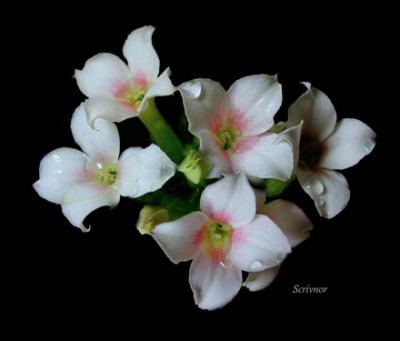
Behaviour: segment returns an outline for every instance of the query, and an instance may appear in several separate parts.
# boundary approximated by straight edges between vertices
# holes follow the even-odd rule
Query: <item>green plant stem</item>
[[[153,141],[177,164],[181,162],[183,158],[183,146],[180,140],[170,126],[165,120],[159,111],[155,104],[154,99],[149,99],[147,107],[139,116],[139,117],[142,122],[146,127],[150,133]]]

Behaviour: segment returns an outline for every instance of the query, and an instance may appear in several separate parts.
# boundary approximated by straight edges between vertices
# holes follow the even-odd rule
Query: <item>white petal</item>
[[[291,127],[285,130],[279,134],[279,139],[287,141],[290,145],[292,150],[293,156],[293,161],[294,169],[297,165],[299,160],[299,150],[301,134],[303,125],[303,121],[296,125]]]
[[[282,232],[271,219],[264,215],[256,215],[255,219],[249,224],[233,231],[232,245],[229,257],[235,266],[244,271],[253,272],[261,271],[280,264],[291,250],[288,240]]]
[[[237,151],[231,155],[232,169],[243,172],[248,176],[266,179],[267,178],[273,178],[285,181],[289,179],[293,170],[293,155],[291,146],[287,141],[276,134],[267,134],[252,138],[243,138],[239,140]],[[240,147],[245,144],[244,148]]]
[[[229,158],[225,152],[220,148],[218,143],[215,139],[213,134],[205,129],[200,132],[200,146],[199,151],[212,163],[212,168],[209,174],[208,173],[208,178],[217,178],[224,174],[228,174],[231,173],[231,166]]]
[[[326,218],[332,218],[342,211],[346,206],[350,197],[350,192],[347,181],[343,175],[338,172],[324,169],[315,170],[305,169],[298,167],[296,174],[300,184],[305,191],[314,201],[316,207],[320,215]]]
[[[170,260],[174,263],[178,263],[183,261],[187,261],[193,258],[198,251],[198,234],[201,230],[203,225],[207,222],[208,218],[203,212],[193,212],[177,220],[170,222],[157,225],[153,231],[152,235]]]
[[[144,78],[147,82],[152,82],[156,80],[159,72],[160,61],[152,43],[152,36],[155,28],[151,26],[145,26],[133,31],[128,37],[123,47],[123,54],[127,61],[130,69],[135,77]]]
[[[119,154],[120,142],[118,131],[114,124],[104,119],[99,119],[94,122],[94,130],[89,125],[87,117],[83,103],[74,112],[71,122],[71,129],[75,141],[90,158],[95,161],[104,163],[109,162],[117,162]]]
[[[249,223],[254,219],[256,206],[254,193],[246,177],[242,174],[230,175],[206,187],[201,196],[200,201],[201,210],[206,213],[209,217],[226,222],[234,227],[239,227]]]
[[[175,174],[175,165],[161,149],[157,145],[153,144],[144,149],[140,148],[129,148],[121,155],[118,167],[118,172],[117,185],[121,194],[121,195],[135,198],[158,189]]]
[[[34,188],[41,197],[49,201],[57,204],[61,203],[66,193],[76,184],[87,181],[89,177],[87,166],[88,159],[83,153],[75,149],[69,148],[59,148],[49,153],[40,161],[39,180],[33,184]]]
[[[274,222],[282,231],[293,248],[308,238],[313,227],[312,223],[301,209],[295,204],[285,200],[278,199],[262,206],[263,207],[256,212],[259,214],[264,214],[274,221]]]
[[[132,77],[131,73],[125,63],[118,57],[109,53],[100,53],[91,58],[86,62],[84,67],[81,71],[77,70],[75,72],[75,76],[79,87],[83,94],[84,94],[88,97],[98,96],[113,97],[117,95],[121,88],[126,87]]]
[[[77,185],[70,190],[65,196],[62,203],[62,209],[63,213],[67,218],[71,224],[79,228],[84,232],[89,231],[90,227],[86,228],[83,224],[83,220],[92,212],[98,208],[105,206],[115,207],[119,202],[120,197],[118,192],[110,186],[100,186],[96,184],[87,184],[83,184]]]
[[[201,130],[210,130],[217,129],[219,125],[223,123],[226,118],[229,111],[228,97],[223,87],[219,83],[209,79],[195,79],[181,84],[178,88],[182,96],[185,111],[189,124],[189,131],[193,134],[198,137]]]
[[[365,156],[372,152],[375,146],[375,133],[372,129],[362,122],[356,119],[344,119],[339,121],[334,132],[324,143],[326,150],[319,164],[322,167],[332,169],[344,169],[352,166],[356,164]]]
[[[245,282],[242,284],[246,287],[251,291],[253,292],[258,291],[264,289],[270,285],[275,279],[277,276],[279,272],[280,266],[276,266],[271,268],[270,268],[260,272],[250,272],[247,277]]]
[[[291,127],[298,124],[303,120],[304,121],[303,130],[303,135],[322,141],[331,134],[335,127],[337,117],[335,109],[329,98],[321,91],[313,87],[308,83],[303,83],[307,88],[306,92],[301,95],[289,108],[288,119],[288,126]]]
[[[102,118],[107,120],[111,122],[120,122],[133,117],[138,116],[138,111],[132,106],[128,104],[113,98],[99,97],[93,97],[86,100],[84,104],[87,113],[89,125],[93,128],[94,127],[94,123],[98,118]]]
[[[175,88],[172,83],[169,77],[170,75],[170,70],[168,67],[158,78],[151,86],[146,93],[145,96],[140,105],[139,110],[140,111],[144,108],[146,104],[148,99],[156,97],[172,95],[175,91]]]
[[[276,76],[272,76],[265,74],[261,74],[244,77],[234,82],[228,92],[231,112],[240,123],[240,128],[242,136],[254,136],[264,132],[273,126],[274,122],[274,116],[281,106],[282,100],[282,88]]]
[[[214,262],[206,255],[200,252],[194,259],[191,265],[189,275],[189,280],[194,296],[195,303],[202,309],[209,310],[213,310],[224,306],[232,300],[240,290],[242,281],[242,275],[240,270],[232,266],[230,267],[224,267],[218,263]]]

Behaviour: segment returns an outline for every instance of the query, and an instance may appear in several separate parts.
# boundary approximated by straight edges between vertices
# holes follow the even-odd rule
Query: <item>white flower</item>
[[[98,117],[105,118],[113,122],[119,122],[131,117],[138,116],[146,107],[148,99],[158,96],[171,95],[175,90],[169,78],[170,72],[168,68],[158,77],[160,64],[158,56],[152,45],[152,35],[155,27],[145,26],[135,30],[128,36],[123,48],[123,53],[128,63],[128,67],[118,56],[108,53],[100,53],[88,60],[82,71],[76,70],[75,75],[80,90],[89,98],[85,103],[85,108],[88,114],[90,125]]]
[[[298,165],[295,171],[300,184],[305,191],[313,200],[320,215],[327,218],[332,218],[344,209],[350,199],[350,193],[347,181],[341,173],[334,171],[348,168],[358,163],[361,159],[372,151],[375,145],[375,132],[365,124],[357,119],[345,118],[338,122],[334,106],[326,95],[308,83],[304,83],[308,90],[289,107],[288,126],[297,131],[297,142],[299,150],[295,151],[295,158],[299,159]],[[298,123],[304,122],[302,129]]]
[[[45,199],[56,204],[61,204],[63,212],[71,224],[86,232],[90,230],[83,225],[83,221],[87,215],[96,209],[103,206],[117,206],[121,196],[137,197],[158,189],[175,174],[175,165],[157,145],[151,145],[145,149],[139,148],[130,148],[123,152],[119,159],[120,145],[119,135],[116,126],[112,123],[103,119],[95,120],[95,130],[90,128],[87,121],[83,103],[74,112],[71,123],[71,128],[74,139],[84,152],[70,148],[59,148],[46,155],[40,163],[40,179],[33,185],[38,194]]]
[[[256,215],[256,201],[254,192],[244,174],[228,176],[207,187],[202,193],[200,201],[201,212],[193,212],[176,221],[160,224],[153,230],[153,236],[173,263],[184,261],[193,260],[190,267],[189,280],[194,295],[195,303],[202,309],[212,310],[223,306],[233,299],[240,289],[242,284],[242,270],[250,272],[263,270],[279,265],[290,251],[290,246],[285,236],[272,220],[265,215]]]
[[[200,139],[200,152],[212,161],[213,167],[209,175],[210,178],[218,177],[223,174],[234,173],[238,171],[245,173],[248,177],[263,178],[274,178],[286,181],[291,175],[293,168],[293,157],[291,147],[280,135],[265,132],[275,124],[273,119],[282,102],[282,90],[276,76],[262,75],[255,75],[242,78],[233,83],[233,84],[227,93],[218,82],[207,79],[197,79],[182,84],[178,87],[182,95],[186,114],[189,122],[189,129],[191,133]]]
[[[257,214],[262,214],[268,216],[281,230],[284,234],[292,248],[297,246],[308,238],[313,227],[312,223],[301,209],[295,204],[285,200],[279,199],[273,201],[265,204],[266,196],[264,192],[255,189],[257,206]],[[261,290],[269,286],[276,277],[280,269],[280,265],[258,272],[250,272],[246,280],[243,285],[247,287],[251,291],[256,291]]]

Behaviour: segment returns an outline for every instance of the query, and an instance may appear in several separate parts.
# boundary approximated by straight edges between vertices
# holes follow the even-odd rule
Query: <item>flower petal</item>
[[[157,145],[153,144],[144,149],[140,148],[130,148],[123,152],[120,158],[118,169],[117,185],[121,194],[121,195],[135,198],[158,189],[175,174],[175,165],[161,149]]]
[[[233,231],[232,245],[229,257],[235,266],[244,271],[253,272],[261,271],[280,264],[291,250],[288,240],[282,232],[271,219],[264,215],[256,215],[255,219],[249,224]]]
[[[109,53],[100,53],[89,59],[82,70],[75,70],[75,76],[79,87],[82,93],[88,97],[98,96],[113,97],[118,93],[120,89],[124,87],[128,84],[132,77],[131,73],[125,63],[118,57]]]
[[[254,193],[246,177],[242,174],[230,175],[206,187],[201,196],[200,201],[201,210],[207,214],[211,218],[223,221],[230,224],[234,227],[242,226],[249,223],[254,219],[256,206]]]
[[[94,127],[94,123],[98,118],[102,118],[107,120],[111,122],[120,122],[132,117],[138,116],[138,111],[132,106],[120,101],[116,99],[103,97],[93,97],[86,100],[84,104],[87,113],[89,125],[93,128]]]
[[[224,306],[232,300],[240,290],[242,282],[242,275],[241,271],[233,266],[229,267],[225,267],[211,260],[208,256],[203,253],[199,253],[194,259],[191,264],[189,275],[189,280],[194,296],[195,303],[202,309],[209,310],[213,310]]]
[[[169,77],[170,75],[170,70],[168,67],[158,78],[151,86],[146,93],[146,94],[140,105],[139,110],[140,111],[144,108],[146,104],[148,99],[156,97],[172,95],[175,91],[175,88],[172,83]]]
[[[200,137],[200,146],[199,150],[206,158],[210,160],[212,164],[212,168],[209,174],[208,173],[208,178],[217,178],[224,174],[228,174],[231,173],[231,166],[229,158],[225,152],[220,148],[212,133],[206,130],[202,130],[199,135]]]
[[[350,192],[346,178],[341,173],[334,171],[324,169],[320,169],[316,171],[299,167],[296,169],[296,174],[300,184],[306,193],[312,198],[319,213],[323,217],[328,218],[332,218],[342,211],[348,203],[350,196]]]
[[[90,128],[88,121],[84,105],[82,103],[74,112],[71,122],[71,129],[75,141],[81,148],[92,160],[103,163],[106,162],[115,162],[118,160],[120,145],[120,141],[118,131],[114,124],[104,119],[99,119],[94,122],[94,129]]]
[[[88,176],[87,169],[87,165],[88,159],[82,152],[71,148],[59,148],[46,155],[40,162],[39,179],[33,186],[37,193],[43,198],[51,202],[58,204],[62,202],[64,196],[73,186],[86,180]]]
[[[170,222],[157,225],[153,231],[152,235],[166,255],[173,263],[178,263],[183,261],[187,261],[193,258],[198,251],[198,246],[197,235],[203,225],[207,222],[208,218],[203,212],[193,212],[177,220]]]
[[[274,281],[278,274],[280,269],[280,266],[277,266],[270,268],[260,272],[250,272],[247,277],[245,283],[244,281],[243,286],[247,287],[249,290],[253,292],[261,290],[266,288],[267,287]]]
[[[313,227],[312,223],[301,209],[295,204],[285,200],[278,199],[266,204],[256,212],[259,214],[265,214],[280,228],[288,240],[291,246],[294,247],[304,241],[308,238]]]
[[[127,61],[130,69],[134,76],[134,77],[143,79],[148,82],[152,82],[156,80],[159,72],[160,61],[152,43],[152,36],[155,29],[153,26],[145,26],[133,31],[128,37],[123,47],[123,54]]]
[[[178,88],[182,96],[185,111],[189,124],[189,131],[195,136],[199,137],[200,131],[204,129],[213,131],[218,129],[220,125],[222,125],[226,118],[229,111],[229,107],[227,95],[221,84],[209,79],[195,79],[181,84]]]
[[[329,98],[322,92],[314,87],[311,87],[310,83],[303,83],[307,88],[306,92],[301,95],[288,109],[288,126],[291,127],[299,124],[302,120],[304,121],[303,130],[303,135],[314,138],[321,141],[328,137],[335,128],[337,117],[335,109]]]
[[[267,178],[273,178],[286,181],[290,178],[293,170],[293,155],[291,146],[285,139],[276,134],[267,134],[252,138],[243,138],[239,140],[237,151],[231,155],[232,169],[243,172],[248,176],[266,179]],[[240,146],[242,145],[246,146],[243,148]]]
[[[352,166],[356,164],[365,156],[372,152],[375,146],[375,140],[376,134],[371,128],[364,123],[356,119],[347,118],[339,121],[334,132],[324,143],[326,150],[319,164],[322,167],[332,169],[344,169]]]
[[[79,228],[84,232],[88,232],[90,228],[86,228],[83,224],[83,220],[92,212],[97,209],[104,206],[109,206],[114,207],[119,203],[120,195],[115,189],[110,186],[101,186],[91,183],[81,184],[74,187],[66,194],[62,202],[62,211],[71,224]]]
[[[290,145],[292,150],[293,156],[293,164],[295,169],[297,165],[299,160],[299,150],[301,134],[303,125],[303,121],[302,121],[297,125],[293,126],[285,130],[279,134],[279,139],[287,141]]]
[[[274,116],[281,106],[282,100],[282,89],[276,75],[272,76],[265,74],[261,74],[244,77],[234,82],[228,92],[231,112],[234,116],[235,121],[239,122],[240,129],[243,136],[254,136],[263,133],[273,126],[274,122]]]

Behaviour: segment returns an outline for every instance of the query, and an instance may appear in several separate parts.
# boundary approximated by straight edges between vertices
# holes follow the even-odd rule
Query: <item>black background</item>
[[[331,220],[320,218],[308,197],[296,183],[283,196],[301,206],[314,223],[315,229],[308,241],[296,248],[283,264],[280,275],[267,290],[251,294],[244,287],[232,302],[222,309],[212,312],[202,311],[195,307],[187,278],[189,263],[173,266],[150,237],[140,236],[135,227],[140,205],[124,197],[114,210],[101,209],[88,216],[86,223],[92,225],[92,231],[86,235],[70,225],[61,212],[61,208],[38,197],[32,188],[28,188],[29,208],[29,222],[33,221],[47,251],[43,261],[47,263],[46,276],[39,279],[46,293],[39,307],[49,311],[50,340],[58,340],[60,335],[83,336],[88,340],[94,340],[101,335],[113,335],[112,340],[132,339],[140,329],[151,332],[163,327],[168,335],[187,335],[182,326],[205,332],[256,331],[276,327],[276,321],[303,320],[306,326],[324,319],[336,323],[345,316],[368,316],[377,312],[371,307],[381,300],[379,285],[383,259],[382,252],[378,252],[388,230],[377,203],[378,198],[385,198],[377,180],[382,180],[379,167],[386,162],[383,132],[389,114],[382,111],[381,75],[387,72],[385,47],[391,30],[377,21],[385,20],[385,15],[375,8],[362,7],[352,12],[348,7],[336,9],[329,6],[305,8],[288,7],[280,9],[247,3],[217,9],[215,4],[196,3],[166,8],[156,4],[107,4],[96,3],[89,6],[49,6],[43,13],[43,23],[46,29],[37,41],[42,64],[41,113],[32,123],[29,184],[37,180],[40,159],[48,152],[62,146],[75,147],[69,128],[71,114],[84,98],[73,79],[74,69],[81,69],[87,59],[100,52],[110,52],[122,56],[122,46],[128,34],[136,28],[150,24],[156,26],[153,42],[161,61],[161,70],[170,66],[174,85],[198,77],[217,79],[226,88],[239,77],[259,73],[278,74],[283,85],[284,103],[276,118],[286,120],[286,109],[302,91],[297,81],[308,81],[329,95],[337,110],[338,118],[351,117],[362,120],[378,133],[375,151],[356,166],[343,172],[351,188],[351,202],[340,215]],[[148,146],[148,135],[139,120],[131,119],[118,125],[121,137],[121,151],[130,146]],[[156,100],[167,121],[175,122],[182,113],[181,99],[178,93],[171,97]],[[294,284],[329,287],[326,295],[292,294]]]

